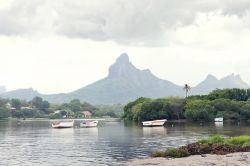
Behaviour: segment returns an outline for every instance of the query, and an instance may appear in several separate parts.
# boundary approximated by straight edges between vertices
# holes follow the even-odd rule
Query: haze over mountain
[[[0,86],[0,94],[4,93],[5,91],[6,93],[6,89],[5,86]]]
[[[239,74],[236,75],[234,74],[229,75],[220,79],[218,79],[214,76],[210,74],[209,74],[204,81],[203,81],[193,88],[192,87],[191,94],[201,94],[199,95],[207,94],[213,90],[216,89],[234,88],[249,88],[249,85],[242,80]]]
[[[124,104],[130,101],[134,100],[139,97],[144,97],[157,98],[171,96],[184,96],[185,94],[182,86],[179,86],[169,81],[158,78],[148,69],[144,70],[137,69],[130,61],[128,55],[125,53],[118,57],[115,63],[110,66],[108,76],[87,86],[66,94],[59,94],[43,95],[36,91],[31,88],[27,89],[20,89],[13,91],[8,92],[1,94],[1,96],[11,98],[17,98],[29,100],[36,96],[40,96],[49,101],[57,103],[68,102],[73,99],[77,98],[83,101],[86,101],[93,104],[109,104],[122,103]],[[208,75],[207,78],[195,87],[193,87],[190,93],[193,94],[206,94],[217,88],[221,89],[228,88],[246,88],[250,87],[239,77],[241,76],[232,74],[219,80],[214,75]]]

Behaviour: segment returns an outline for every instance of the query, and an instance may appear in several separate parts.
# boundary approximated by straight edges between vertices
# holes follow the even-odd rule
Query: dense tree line
[[[62,118],[82,118],[83,116],[82,112],[85,111],[89,111],[93,116],[98,117],[106,116],[113,117],[118,117],[123,109],[123,105],[105,106],[99,106],[97,107],[90,104],[86,102],[81,102],[80,100],[76,99],[71,100],[69,103],[57,104],[49,103],[48,101],[44,100],[40,97],[35,97],[30,101],[28,101],[16,99],[6,99],[0,98],[0,119],[3,118],[13,117],[16,118],[49,118],[53,119]]]
[[[140,98],[134,101],[127,104],[124,108],[124,114],[123,118],[127,120],[139,121],[161,119],[175,120],[182,119],[186,119],[190,121],[213,121],[215,117],[222,117],[226,120],[250,120],[250,90],[240,89],[225,89],[221,90],[217,89],[207,95],[201,95],[191,96],[184,99],[182,98],[170,98],[158,99]]]

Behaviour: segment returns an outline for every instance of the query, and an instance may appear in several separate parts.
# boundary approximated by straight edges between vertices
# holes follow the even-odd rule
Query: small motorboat
[[[52,122],[52,127],[55,128],[72,128],[74,125],[74,120],[70,121],[56,121]]]
[[[216,122],[223,122],[223,117],[218,117],[213,120]]]
[[[143,126],[147,127],[162,126],[164,125],[167,120],[165,119],[161,119],[163,120],[158,120],[148,121],[144,121],[142,122]]]
[[[93,127],[97,127],[98,123],[98,121],[96,120],[92,120],[94,121],[88,121],[82,122],[80,123],[80,127],[87,128]]]

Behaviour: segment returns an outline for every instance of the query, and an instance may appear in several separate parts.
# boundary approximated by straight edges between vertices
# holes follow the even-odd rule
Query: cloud
[[[249,14],[250,8],[250,2],[247,0],[240,0],[236,1],[230,0],[209,0],[205,1],[197,0],[188,1],[178,0],[138,0],[134,1],[122,0],[105,0],[105,2],[98,0],[76,0],[72,1],[64,0],[56,0],[52,1],[48,0],[13,0],[10,6],[4,8],[0,8],[0,34],[5,35],[28,35],[39,34],[46,35],[55,34],[65,36],[72,38],[79,38],[96,40],[100,41],[109,40],[124,44],[137,45],[147,45],[154,46],[163,45],[169,41],[179,28],[187,27],[196,23],[199,14],[218,13],[223,16],[230,16],[244,17]]]
[[[47,2],[46,0],[45,1],[41,0],[23,0],[21,1],[13,0],[11,4],[8,6],[4,8],[0,8],[0,34],[7,35],[27,35],[41,33],[46,33],[52,30],[53,30],[52,23],[53,25],[53,19],[52,21],[53,14],[53,10]],[[1,2],[0,5],[1,7]]]

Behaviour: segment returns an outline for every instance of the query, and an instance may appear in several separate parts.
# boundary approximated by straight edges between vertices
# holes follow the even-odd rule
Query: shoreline
[[[154,158],[138,159],[132,160],[118,164],[120,166],[165,166],[169,165],[174,166],[181,166],[179,165],[186,166],[199,166],[203,165],[212,166],[220,166],[224,165],[231,166],[249,166],[250,164],[250,152],[238,152],[236,153],[232,153],[225,155],[208,154],[202,155],[193,155],[188,157],[180,158]]]

